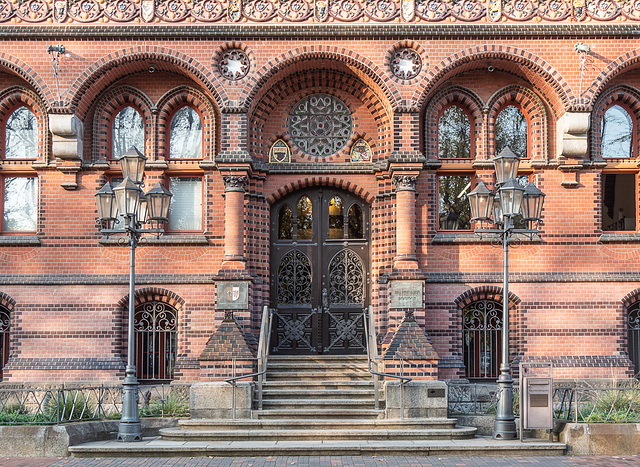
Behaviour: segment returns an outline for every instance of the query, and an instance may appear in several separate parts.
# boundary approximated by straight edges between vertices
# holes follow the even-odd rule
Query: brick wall
[[[3,373],[3,381],[110,381],[122,378],[126,346],[126,314],[120,302],[127,293],[129,250],[99,235],[93,194],[120,169],[109,157],[110,117],[122,105],[135,105],[144,116],[148,184],[178,175],[203,176],[203,227],[197,238],[173,235],[139,246],[136,258],[138,288],[156,288],[180,298],[176,379],[220,378],[229,374],[228,358],[217,367],[198,364],[198,358],[225,315],[216,308],[216,280],[233,278],[251,281],[249,309],[233,312],[238,325],[255,339],[259,330],[263,306],[271,304],[270,205],[287,194],[306,187],[332,186],[357,194],[371,205],[371,256],[368,295],[380,338],[398,327],[406,312],[390,310],[389,277],[408,278],[407,272],[392,269],[396,248],[396,194],[392,175],[417,171],[415,237],[418,274],[425,279],[425,306],[412,311],[439,355],[439,378],[463,377],[461,311],[455,300],[473,288],[501,287],[502,251],[465,233],[442,234],[438,229],[438,174],[474,174],[493,186],[492,168],[469,160],[437,161],[437,117],[451,102],[466,106],[472,120],[475,162],[485,161],[494,155],[493,126],[497,112],[510,102],[519,105],[529,121],[529,159],[522,164],[522,170],[547,194],[539,241],[526,242],[510,252],[511,291],[518,300],[513,310],[510,340],[512,360],[552,360],[557,377],[630,376],[623,297],[640,287],[639,238],[630,235],[618,241],[601,241],[602,171],[638,172],[636,147],[632,161],[597,162],[598,134],[584,133],[591,146],[581,157],[563,158],[556,127],[558,119],[571,112],[595,112],[591,124],[596,129],[604,107],[619,98],[635,110],[640,87],[637,40],[621,24],[560,35],[549,25],[533,30],[524,25],[480,33],[458,23],[452,29],[407,26],[390,32],[329,25],[325,32],[296,35],[286,30],[252,29],[242,24],[220,27],[207,37],[163,24],[153,30],[127,25],[128,36],[112,26],[93,25],[91,33],[72,30],[56,37],[70,54],[59,57],[57,88],[45,42],[33,34],[52,33],[51,26],[0,26],[8,35],[0,62],[0,122],[17,105],[28,105],[38,117],[40,132],[39,157],[36,161],[0,160],[0,176],[37,175],[39,180],[38,231],[27,235],[0,234],[0,292],[14,301],[9,362]],[[325,159],[302,154],[287,135],[288,114],[297,101],[313,93],[333,94],[349,106],[355,131],[344,149]],[[184,102],[195,107],[204,120],[203,161],[166,160],[167,134],[171,112]],[[47,114],[74,114],[82,123],[82,157],[53,155]],[[423,66],[415,79],[398,79],[390,70],[391,56],[401,46],[419,51]],[[251,71],[238,81],[223,77],[216,63],[223,52],[234,47],[247,52]],[[243,219],[225,211],[223,174],[245,175]],[[224,266],[225,226],[244,225],[243,259]],[[292,148],[292,164],[268,164],[268,150],[279,137]],[[372,146],[371,163],[350,163],[349,149],[358,137]],[[573,45],[580,40],[592,47],[583,72]],[[566,170],[575,172],[576,185],[566,188]],[[435,364],[428,363],[424,371],[432,378]],[[77,190],[62,185],[75,178]]]

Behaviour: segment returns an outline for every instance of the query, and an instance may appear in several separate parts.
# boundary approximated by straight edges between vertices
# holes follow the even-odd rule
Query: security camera
[[[577,53],[589,53],[590,51],[590,46],[584,44],[580,42],[579,42],[575,44],[574,49]]]
[[[490,73],[494,71],[494,67],[492,65],[488,65],[488,69],[487,67],[488,72],[490,72]]]
[[[148,68],[149,73],[154,73],[156,71],[156,67],[155,64],[150,64],[149,69]]]

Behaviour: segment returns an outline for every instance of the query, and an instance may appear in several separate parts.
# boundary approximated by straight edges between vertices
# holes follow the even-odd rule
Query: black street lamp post
[[[517,434],[513,406],[513,383],[509,358],[509,314],[508,249],[513,235],[523,235],[532,237],[538,233],[537,227],[540,221],[545,194],[531,183],[524,189],[516,179],[520,160],[509,148],[505,148],[493,161],[495,166],[497,194],[493,194],[481,181],[468,196],[471,209],[471,220],[481,225],[474,232],[481,236],[487,236],[501,240],[503,248],[503,318],[500,374],[498,380],[498,400],[493,435],[494,439],[515,439]],[[515,229],[514,224],[514,217],[520,215],[529,228],[525,229]],[[496,228],[483,228],[484,223],[488,225],[494,224]]]
[[[127,234],[130,248],[127,361],[122,391],[122,413],[119,425],[118,440],[125,442],[140,441],[142,437],[141,426],[138,411],[138,382],[136,377],[134,331],[135,251],[142,234],[149,233],[160,235],[164,233],[163,224],[168,221],[168,210],[172,194],[158,182],[148,193],[144,194],[142,188],[146,157],[139,153],[136,148],[132,148],[119,159],[124,180],[113,189],[108,181],[95,195],[101,233],[108,234]],[[124,217],[124,230],[112,228],[118,221],[118,212]],[[145,228],[145,223],[150,226]]]

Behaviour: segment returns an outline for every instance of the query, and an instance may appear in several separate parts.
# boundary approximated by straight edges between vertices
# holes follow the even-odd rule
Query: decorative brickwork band
[[[396,187],[396,192],[407,191],[411,191],[415,192],[417,180],[417,176],[400,175],[393,177],[393,182]]]
[[[240,192],[244,193],[244,187],[248,182],[248,178],[245,176],[222,176],[225,187],[225,193],[236,191],[234,192]]]

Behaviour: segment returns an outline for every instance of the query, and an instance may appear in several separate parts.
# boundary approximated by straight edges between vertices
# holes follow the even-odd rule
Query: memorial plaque
[[[217,309],[227,309],[231,310],[242,309],[248,309],[248,282],[219,282],[217,285],[218,298],[217,305]]]
[[[391,308],[424,308],[423,297],[423,281],[391,281]]]

